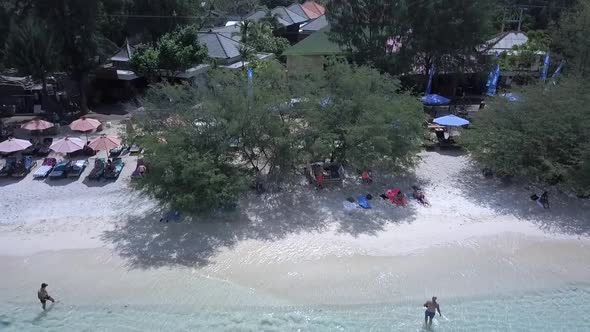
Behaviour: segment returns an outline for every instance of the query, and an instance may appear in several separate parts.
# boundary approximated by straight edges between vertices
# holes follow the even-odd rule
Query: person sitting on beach
[[[362,180],[363,184],[371,184],[373,180],[372,181],[372,176],[370,171],[363,171],[361,175]]]
[[[407,200],[405,196],[401,190],[398,190],[394,197],[392,202],[396,205],[401,206],[405,206],[408,204]]]
[[[141,164],[143,165],[139,165],[138,168],[139,175],[142,176],[146,173],[147,169],[145,165]]]
[[[53,303],[56,301],[50,296],[49,295],[46,289],[46,287],[49,285],[45,283],[43,283],[42,282],[41,287],[38,292],[38,297],[42,305],[43,310],[47,309],[46,308],[46,301],[49,300]]]
[[[420,204],[427,206],[429,205],[428,201],[425,199],[425,195],[424,193],[418,186],[414,185],[413,187],[412,185],[413,193],[413,198],[417,200]]]
[[[439,316],[442,316],[439,305],[436,301],[438,297],[434,296],[433,296],[431,300],[426,302],[423,306],[426,308],[425,315],[425,324],[429,325],[430,326],[432,325],[432,321],[436,313],[437,310],[439,314]]]
[[[547,191],[544,191],[542,195],[538,198],[537,203],[542,207],[545,209],[549,209],[550,208],[549,204],[548,193]]]

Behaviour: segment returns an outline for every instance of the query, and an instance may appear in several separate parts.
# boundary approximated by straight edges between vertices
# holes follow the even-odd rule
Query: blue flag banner
[[[555,71],[552,76],[553,81],[554,80],[558,77],[562,70],[565,63],[565,62],[563,59],[560,64]]]
[[[490,73],[488,78],[487,85],[486,83],[487,90],[486,94],[489,96],[494,96],[496,93],[498,83],[500,75],[500,67],[499,63],[497,63]]]
[[[432,83],[435,72],[435,65],[433,64],[429,71],[429,77],[425,93],[427,95],[431,94],[432,87]]]
[[[252,81],[253,79],[253,70],[250,66],[247,70],[247,76],[249,81]]]
[[[550,57],[549,52],[547,52],[545,58],[543,68],[541,74],[541,80],[544,81],[547,79],[548,72],[550,64]]]

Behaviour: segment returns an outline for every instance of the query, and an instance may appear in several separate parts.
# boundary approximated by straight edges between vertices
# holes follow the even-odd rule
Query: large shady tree
[[[590,185],[587,176],[590,172],[590,111],[587,106],[590,101],[590,84],[579,78],[574,77],[564,79],[557,85],[538,85],[527,87],[522,94],[520,102],[509,102],[502,99],[491,102],[490,109],[480,113],[474,119],[472,128],[464,133],[462,140],[474,159],[484,167],[492,168],[499,176],[523,176],[535,181],[552,184],[562,183],[574,188],[580,193],[590,193]]]

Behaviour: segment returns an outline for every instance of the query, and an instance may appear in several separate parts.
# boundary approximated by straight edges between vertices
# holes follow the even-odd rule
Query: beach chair
[[[103,176],[106,164],[106,159],[104,158],[99,158],[95,160],[94,166],[89,175],[88,174],[88,179],[93,180],[97,180],[101,178]]]
[[[14,171],[16,164],[17,161],[16,158],[7,158],[5,164],[0,171],[0,177],[6,177],[11,176]]]
[[[28,174],[30,173],[31,169],[37,165],[37,161],[33,160],[32,156],[24,156],[20,161],[16,163],[14,170],[12,174],[13,177],[24,177]]]
[[[123,162],[121,158],[116,158],[112,160],[113,167],[110,169],[106,168],[103,175],[105,179],[117,179],[122,171],[124,167],[125,163]]]
[[[44,178],[48,176],[48,175],[53,169],[57,163],[57,160],[54,158],[45,158],[41,166],[33,173],[33,177],[36,178]]]
[[[67,172],[71,163],[68,161],[60,161],[60,162],[56,164],[56,165],[48,175],[49,179],[55,179],[64,178],[67,176]]]
[[[88,160],[77,160],[72,162],[71,161],[69,169],[68,168],[66,177],[79,177],[83,172],[89,163]]]

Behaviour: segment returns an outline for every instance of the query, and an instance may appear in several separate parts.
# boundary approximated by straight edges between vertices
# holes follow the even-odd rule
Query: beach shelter
[[[54,124],[50,122],[43,120],[39,119],[35,119],[30,121],[29,121],[20,126],[22,127],[21,128],[32,131],[40,130],[44,130],[49,128],[54,127]]]
[[[97,129],[101,124],[101,122],[95,119],[83,117],[79,119],[74,121],[70,124],[70,128],[75,131],[79,131],[87,133],[86,134],[86,138],[88,141],[88,132]]]
[[[445,105],[450,104],[451,100],[442,96],[435,94],[430,94],[421,98],[422,103],[426,105],[430,105],[434,106]]]
[[[8,139],[0,143],[0,152],[6,153],[10,153],[24,150],[31,146],[33,144],[27,140],[18,139],[12,138],[8,138]]]
[[[437,118],[436,118],[432,121],[438,124],[443,126],[458,127],[470,124],[470,121],[454,115],[449,115]]]
[[[50,147],[50,149],[58,153],[69,153],[74,152],[80,150],[84,148],[85,143],[82,139],[71,137],[66,137],[53,143]]]
[[[118,138],[114,136],[105,135],[101,135],[101,136],[92,140],[88,145],[91,148],[96,151],[108,151],[121,145],[121,140]]]

